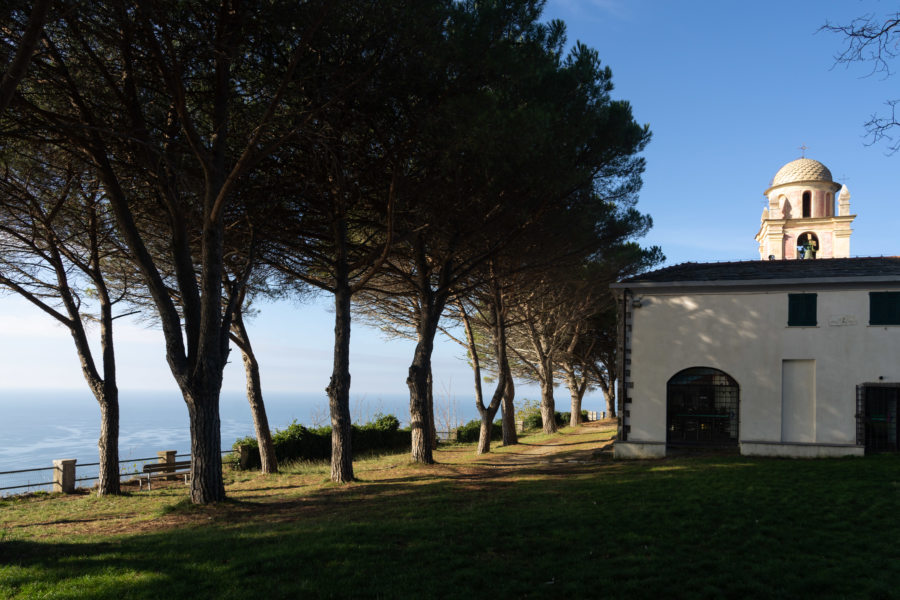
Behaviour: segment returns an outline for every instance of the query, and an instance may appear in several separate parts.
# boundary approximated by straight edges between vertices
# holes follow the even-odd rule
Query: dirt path
[[[525,442],[481,458],[475,464],[498,467],[512,467],[557,465],[595,462],[611,457],[612,444],[616,429],[616,422],[613,418],[586,423],[576,430],[564,432],[546,439]]]

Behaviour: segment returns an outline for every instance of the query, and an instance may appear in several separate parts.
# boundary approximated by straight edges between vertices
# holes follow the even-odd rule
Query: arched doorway
[[[707,445],[711,446],[734,445],[738,444],[739,422],[739,387],[736,381],[726,373],[718,369],[706,367],[692,367],[679,372],[667,382],[667,443],[673,445]]]

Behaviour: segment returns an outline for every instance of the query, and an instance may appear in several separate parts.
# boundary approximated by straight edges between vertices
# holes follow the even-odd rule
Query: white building
[[[833,193],[838,189],[824,165],[802,158],[781,169],[767,192],[770,204],[757,237],[762,253],[775,259],[727,263],[687,263],[650,272],[612,285],[619,305],[619,436],[614,449],[617,457],[659,457],[676,446],[737,446],[742,454],[808,457],[817,456],[861,455],[867,450],[898,450],[898,405],[900,401],[900,258],[821,258],[849,254],[849,192],[837,217],[833,212]],[[797,240],[806,233],[815,235],[817,260],[797,260]],[[807,235],[802,249],[808,258],[811,253]]]

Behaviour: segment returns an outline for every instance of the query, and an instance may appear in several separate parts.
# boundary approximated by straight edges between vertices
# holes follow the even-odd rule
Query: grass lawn
[[[443,447],[434,455],[439,464],[427,467],[409,463],[405,453],[357,461],[359,482],[339,487],[328,482],[328,465],[293,464],[276,476],[226,471],[230,501],[213,507],[192,507],[182,484],[112,498],[48,495],[0,500],[0,598],[318,598],[323,597],[448,598],[900,598],[900,456],[884,455],[853,459],[793,460],[706,455],[651,461],[617,462],[595,451],[610,441],[612,427],[586,427],[552,436],[527,436],[519,447],[499,448],[488,457],[474,457],[472,445]]]

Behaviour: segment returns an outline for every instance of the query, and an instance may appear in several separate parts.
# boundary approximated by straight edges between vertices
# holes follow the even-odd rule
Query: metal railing
[[[119,478],[130,476],[140,475],[143,471],[139,469],[131,471],[121,471],[121,464],[135,464],[159,461],[159,456],[141,458],[131,458],[118,461],[120,467]],[[0,496],[7,495],[2,493],[10,490],[33,489],[37,490],[46,487],[52,486],[57,482],[51,481],[29,482],[21,484],[0,487]],[[4,476],[35,472],[52,471],[59,471],[58,466],[0,471],[0,479]],[[76,474],[78,469],[85,469],[91,467],[99,467],[100,462],[75,464]],[[75,482],[84,482],[95,481],[99,478],[99,474],[90,476],[76,477]],[[190,452],[189,453],[175,454],[175,458],[191,457]],[[233,453],[230,449],[221,451],[222,456]]]
[[[43,468],[24,469],[0,472],[0,476],[14,474],[43,471],[53,471],[57,470],[57,467],[45,467]],[[41,486],[52,485],[53,481],[48,482],[32,483],[21,485],[2,487],[0,487],[0,491]]]
[[[436,430],[437,439],[440,441],[454,441],[456,438],[456,429],[453,429],[449,431],[443,430]]]

